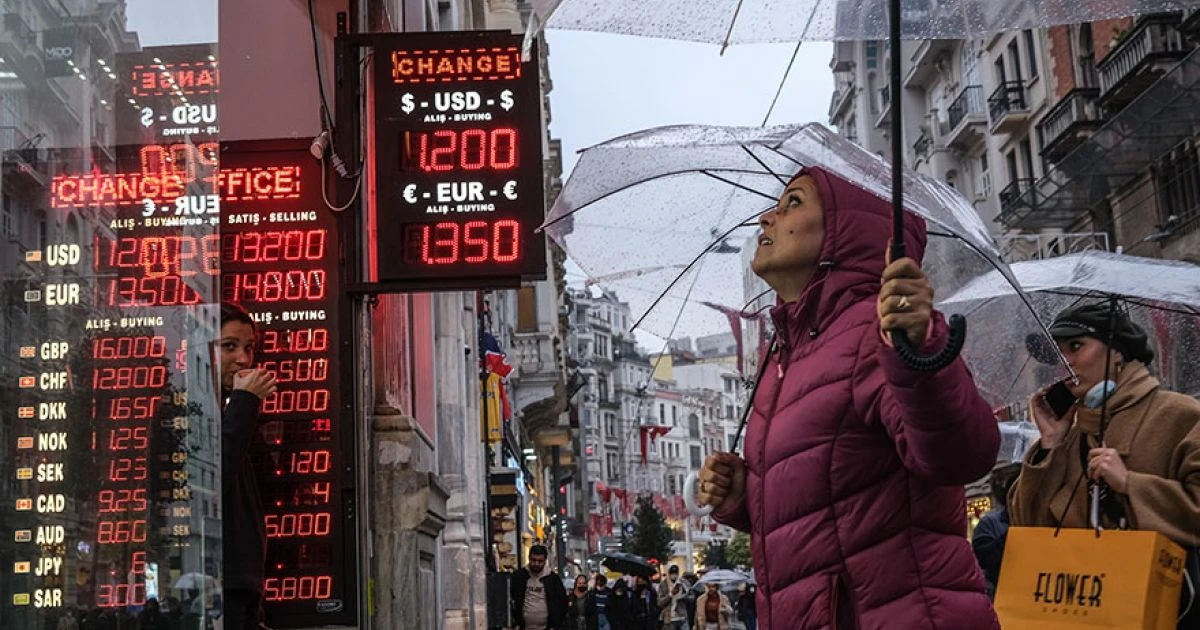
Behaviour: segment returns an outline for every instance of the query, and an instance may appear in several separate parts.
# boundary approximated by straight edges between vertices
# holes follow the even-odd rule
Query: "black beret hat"
[[[1112,305],[1105,303],[1092,303],[1072,307],[1061,312],[1050,326],[1050,332],[1057,340],[1083,336],[1091,337],[1109,344],[1110,334],[1110,321],[1113,325],[1111,332],[1111,347],[1120,353],[1127,360],[1136,360],[1148,365],[1153,361],[1154,353],[1150,347],[1147,336],[1143,329],[1129,319],[1125,312],[1118,308],[1113,318]]]

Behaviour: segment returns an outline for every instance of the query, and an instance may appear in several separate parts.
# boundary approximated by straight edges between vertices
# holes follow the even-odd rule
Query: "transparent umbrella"
[[[543,227],[592,279],[616,291],[630,306],[636,326],[667,339],[679,331],[698,336],[728,330],[728,320],[716,307],[739,309],[761,291],[748,270],[757,216],[775,203],[787,179],[802,166],[819,166],[887,200],[891,194],[891,168],[885,161],[821,125],[750,128],[679,126],[645,130],[585,149]],[[940,295],[951,295],[972,281],[991,272],[1004,279],[1010,274],[975,208],[957,192],[935,179],[905,172],[905,208],[926,220],[931,235],[923,263]],[[1046,368],[1039,381],[1009,383],[1012,365],[996,361],[993,349],[978,340],[992,338],[973,326],[963,354],[989,402],[1000,404],[1065,376],[1065,368]],[[1010,312],[1009,344],[1033,336],[1050,337],[1028,306]],[[1008,289],[1020,300],[1021,293],[1011,281]]]
[[[882,40],[889,38],[889,0],[653,0],[530,0],[536,14],[547,28],[615,33],[720,44],[740,44],[807,41]],[[1068,0],[901,0],[900,5],[900,36],[905,39],[940,39],[973,38],[999,32],[1094,21],[1129,15],[1179,10],[1200,4],[1190,0],[1089,0],[1074,3]]]
[[[1031,338],[1024,344],[1013,344],[1011,340],[1020,339],[1021,329],[1008,318],[1012,309],[1026,303],[1031,304],[1041,319],[1048,322],[1063,310],[1080,303],[1116,299],[1132,320],[1147,332],[1156,355],[1152,368],[1167,388],[1196,396],[1200,394],[1200,323],[1200,266],[1182,262],[1159,260],[1098,251],[1091,251],[1042,260],[1014,263],[1010,269],[1024,290],[1024,295],[1014,292],[1007,276],[997,273],[985,274],[939,302],[940,307],[966,313],[974,324],[972,330],[1000,356],[999,360],[1021,368],[1012,372],[1011,379],[1041,382],[1055,369],[1044,362],[1055,358],[1041,341]]]

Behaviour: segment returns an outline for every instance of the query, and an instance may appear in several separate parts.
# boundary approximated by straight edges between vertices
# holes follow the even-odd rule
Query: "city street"
[[[7,0],[0,22],[0,630],[637,630],[1200,629],[1200,85],[1200,0],[1070,3],[1041,0],[658,0]]]

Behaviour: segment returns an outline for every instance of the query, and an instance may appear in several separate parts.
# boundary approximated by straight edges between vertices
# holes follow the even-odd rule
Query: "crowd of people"
[[[746,630],[756,630],[755,587],[750,583],[735,584],[736,589],[723,593],[721,584],[709,583],[697,588],[700,576],[693,574],[682,574],[678,566],[672,565],[665,574],[621,576],[611,580],[603,571],[590,576],[581,574],[574,578],[573,587],[568,593],[560,577],[547,566],[548,550],[545,546],[535,545],[530,548],[527,565],[513,574],[511,590],[514,626],[516,630],[732,630],[735,622]]]

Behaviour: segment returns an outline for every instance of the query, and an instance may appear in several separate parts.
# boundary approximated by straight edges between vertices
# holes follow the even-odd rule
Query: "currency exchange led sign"
[[[537,62],[522,62],[520,36],[493,32],[403,34],[380,39],[389,45],[377,48],[375,80],[375,170],[379,189],[375,212],[379,236],[378,281],[415,288],[504,286],[546,277],[545,238],[534,231],[544,217],[541,98]]]

